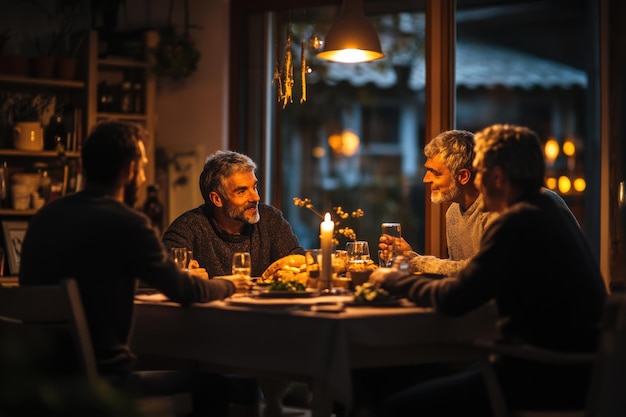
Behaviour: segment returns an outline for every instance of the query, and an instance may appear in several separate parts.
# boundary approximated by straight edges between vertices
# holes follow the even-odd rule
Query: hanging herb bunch
[[[293,90],[295,82],[294,76],[294,72],[292,44],[292,39],[288,23],[284,48],[276,47],[277,54],[272,84],[276,86],[278,101],[282,103],[282,107],[285,108],[287,104],[293,102]],[[301,91],[300,104],[306,102],[306,76],[309,70],[306,62],[305,49],[305,41],[301,41],[300,46],[300,63]]]
[[[155,52],[156,65],[155,70],[157,74],[162,75],[169,76],[176,80],[188,78],[197,68],[197,64],[200,59],[201,55],[189,33],[190,26],[189,21],[189,9],[188,0],[184,0],[184,29],[182,33],[177,32],[172,22],[174,0],[170,0],[168,19],[168,26],[159,32],[160,38],[157,46]]]

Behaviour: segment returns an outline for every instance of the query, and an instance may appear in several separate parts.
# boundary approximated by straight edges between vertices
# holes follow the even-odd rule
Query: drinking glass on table
[[[232,274],[241,276],[249,280],[251,273],[251,256],[249,252],[237,252],[233,254],[232,263]]]
[[[346,249],[348,261],[348,270],[353,269],[364,269],[369,261],[370,257],[369,245],[367,241],[350,241],[346,243]]]
[[[401,224],[396,222],[384,222],[381,226],[381,233],[392,237],[394,242],[392,243],[390,249],[389,247],[385,250],[379,251],[379,266],[383,266],[387,267],[391,266],[392,260],[395,255],[395,241],[401,238]]]
[[[176,264],[181,270],[186,270],[188,267],[188,252],[186,248],[176,247],[170,249],[170,253],[173,260]]]

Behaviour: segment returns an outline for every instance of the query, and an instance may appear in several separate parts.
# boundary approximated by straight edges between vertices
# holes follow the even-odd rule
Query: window
[[[377,28],[386,57],[369,64],[331,64],[317,60],[311,46],[316,38],[322,38],[339,9],[338,1],[318,2],[321,6],[310,6],[311,1],[272,1],[253,10],[241,10],[236,1],[232,30],[243,35],[231,45],[236,70],[231,81],[231,97],[238,97],[231,107],[233,147],[245,151],[259,163],[259,179],[265,183],[263,200],[280,207],[306,248],[319,247],[319,217],[293,204],[292,197],[309,198],[321,213],[340,205],[347,211],[361,208],[366,215],[347,224],[355,230],[359,239],[377,242],[382,221],[402,222],[403,234],[416,251],[425,251],[425,207],[429,200],[423,185],[423,147],[426,142],[426,120],[425,7],[424,1],[386,0],[364,0],[365,13]],[[578,217],[595,250],[599,252],[599,132],[594,74],[597,63],[597,35],[591,30],[597,12],[591,0],[518,1],[458,0],[456,8],[455,127],[474,131],[493,123],[516,123],[530,125],[546,141],[554,137],[562,154],[548,168],[556,179],[569,175],[572,185],[569,190],[560,192]],[[276,83],[272,84],[274,70],[283,63],[289,33],[294,70],[293,102],[279,100]],[[301,103],[301,46],[305,46],[306,100]],[[569,139],[575,146],[574,157],[566,155],[563,147]],[[572,184],[582,176],[587,186],[579,192]],[[443,227],[429,233],[442,233]]]

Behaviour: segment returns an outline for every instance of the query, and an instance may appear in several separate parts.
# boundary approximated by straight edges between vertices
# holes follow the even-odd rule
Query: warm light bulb
[[[565,194],[569,192],[571,188],[571,181],[569,177],[565,176],[561,176],[558,180],[558,188],[560,192],[560,193]]]
[[[579,177],[574,180],[573,186],[575,190],[579,192],[583,192],[586,188],[586,182],[584,178]]]
[[[345,63],[356,63],[367,62],[379,59],[385,56],[381,53],[364,50],[356,49],[344,49],[340,50],[332,51],[332,55],[329,53],[321,53],[317,56],[324,59],[332,60],[336,62]]]
[[[569,140],[566,140],[563,145],[562,150],[563,148],[563,153],[568,156],[572,156],[574,155],[576,150],[575,146],[573,142]]]
[[[357,153],[360,145],[360,140],[358,136],[353,132],[349,130],[345,130],[341,135],[342,143],[342,154],[348,157],[353,156]]]
[[[546,185],[549,189],[553,190],[556,189],[557,185],[557,181],[556,178],[552,177],[548,177],[546,180]]]
[[[310,49],[317,51],[323,48],[324,42],[317,34],[313,34],[308,40]]]
[[[544,146],[544,153],[546,157],[549,161],[555,161],[559,153],[559,146],[558,142],[553,138],[549,138],[546,142]]]
[[[320,146],[318,146],[313,148],[312,153],[315,158],[320,159],[324,157],[326,152],[324,148]]]
[[[331,134],[328,139],[328,143],[330,147],[336,154],[340,154],[342,149],[342,138],[340,134]]]

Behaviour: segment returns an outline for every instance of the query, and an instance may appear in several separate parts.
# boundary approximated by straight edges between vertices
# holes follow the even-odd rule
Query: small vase
[[[74,80],[76,76],[77,58],[73,57],[62,57],[57,59],[57,72],[58,78],[65,80]]]
[[[43,150],[44,146],[43,128],[40,122],[33,121],[31,122],[16,122],[13,129],[15,148],[20,150],[37,151]]]
[[[53,78],[54,72],[55,62],[55,58],[50,56],[39,56],[32,59],[33,75],[38,78],[45,78],[49,79]]]
[[[0,57],[0,72],[15,75],[28,76],[29,58],[23,55],[4,55]]]

